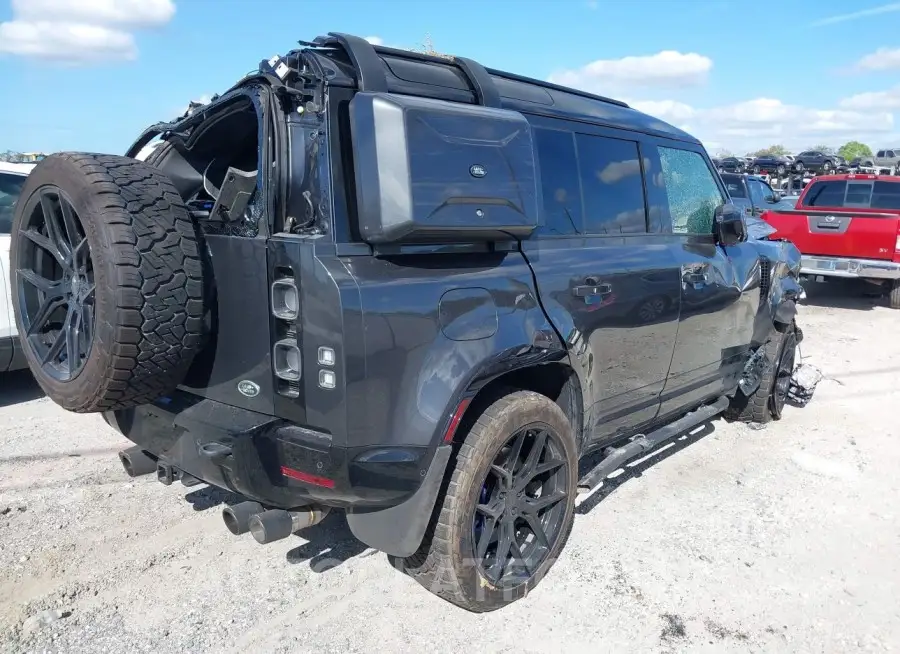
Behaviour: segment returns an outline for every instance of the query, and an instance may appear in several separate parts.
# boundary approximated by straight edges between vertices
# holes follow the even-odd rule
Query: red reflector
[[[302,482],[326,488],[334,488],[335,483],[334,480],[306,473],[283,466],[282,465],[281,470],[282,475],[289,478]]]
[[[461,420],[465,412],[471,401],[471,398],[464,398],[459,403],[449,423],[443,439],[444,443],[451,443]]]

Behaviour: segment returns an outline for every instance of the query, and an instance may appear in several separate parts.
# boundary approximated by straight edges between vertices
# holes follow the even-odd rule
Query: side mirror
[[[724,246],[733,246],[738,244],[747,240],[747,227],[742,212],[735,205],[728,203],[716,208],[714,219],[714,232],[717,244]]]

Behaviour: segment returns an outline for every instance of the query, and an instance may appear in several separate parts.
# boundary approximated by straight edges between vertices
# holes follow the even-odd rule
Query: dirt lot
[[[305,535],[263,547],[248,537],[232,537],[222,525],[219,505],[229,497],[205,488],[163,487],[150,476],[129,482],[114,453],[126,443],[97,417],[68,415],[38,393],[28,375],[9,375],[0,385],[0,651],[140,652],[311,651],[462,651],[471,648],[500,652],[548,651],[827,652],[885,651],[900,648],[900,448],[894,411],[900,404],[900,314],[841,290],[813,287],[799,322],[807,334],[803,354],[827,374],[809,407],[787,410],[784,420],[760,431],[716,420],[709,429],[683,440],[614,479],[582,505],[563,558],[533,594],[505,610],[478,617],[435,598],[352,538],[341,515],[333,515]]]

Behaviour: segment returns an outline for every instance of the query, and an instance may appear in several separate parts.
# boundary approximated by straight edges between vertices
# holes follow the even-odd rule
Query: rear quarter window
[[[894,182],[876,181],[873,186],[873,190],[871,198],[871,208],[900,210],[900,182]]]
[[[544,221],[537,233],[548,235],[570,235],[580,233],[583,228],[582,201],[574,136],[572,132],[540,128],[533,128],[540,166],[543,199]]]
[[[843,180],[829,180],[827,181],[815,181],[810,184],[803,199],[803,205],[810,207],[842,207],[844,202],[846,191],[847,182]]]

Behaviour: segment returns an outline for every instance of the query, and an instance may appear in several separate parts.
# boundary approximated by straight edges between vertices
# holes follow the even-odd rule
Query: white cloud
[[[114,60],[131,60],[137,56],[137,48],[132,30],[163,26],[171,20],[175,12],[173,0],[12,0],[13,19],[0,24],[0,54],[10,54],[75,65]]]
[[[866,55],[857,62],[854,68],[858,70],[873,71],[895,70],[900,70],[900,48],[880,48],[874,52]]]
[[[711,58],[695,53],[683,53],[671,50],[665,50],[652,55],[623,57],[619,59],[598,60],[578,69],[558,71],[549,77],[552,82],[606,95],[612,90],[618,90],[626,88],[649,87],[677,88],[704,84],[713,65]]]
[[[845,106],[835,109],[820,109],[787,104],[773,98],[758,98],[727,105],[699,108],[673,101],[634,102],[631,106],[684,129],[703,141],[708,149],[726,148],[738,152],[749,151],[777,143],[796,149],[809,147],[818,141],[837,146],[848,140],[877,140],[893,133],[896,128],[893,114],[884,107],[872,107],[872,111],[861,111]]]
[[[886,4],[871,8],[857,11],[849,13],[836,15],[819,19],[809,24],[814,27],[837,24],[873,16],[896,12],[900,12],[900,2]]]
[[[380,46],[384,44],[383,38],[376,36],[368,36],[363,38],[374,46]]]
[[[840,107],[853,110],[883,110],[881,111],[900,109],[900,86],[897,86],[885,91],[869,92],[858,94],[845,98],[840,101]]]
[[[175,15],[175,6],[172,0],[12,0],[12,10],[17,19],[25,21],[34,21],[49,20],[100,25],[111,25],[128,26],[137,28],[158,27],[167,24]]]
[[[27,57],[44,58],[55,60],[67,60],[73,63],[85,63],[96,60],[113,59],[135,59],[137,50],[132,34],[97,25],[70,23],[12,21],[0,24],[0,51]]]

